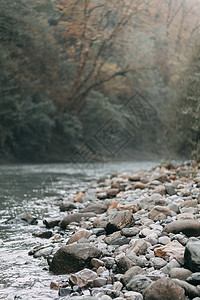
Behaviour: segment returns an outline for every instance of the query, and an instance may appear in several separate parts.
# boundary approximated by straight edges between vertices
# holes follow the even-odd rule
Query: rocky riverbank
[[[107,300],[112,299],[143,300],[182,300],[191,299],[200,300],[200,192],[200,165],[184,165],[176,167],[170,164],[166,167],[157,167],[150,170],[142,170],[132,174],[114,174],[103,178],[78,192],[74,197],[66,197],[56,198],[52,204],[61,211],[53,219],[44,219],[43,223],[47,229],[34,234],[37,238],[41,238],[41,244],[30,250],[29,254],[38,259],[47,259],[49,266],[49,271],[62,276],[62,280],[50,282],[50,289],[58,289],[58,296],[62,299],[98,299]],[[31,215],[24,215],[20,217],[31,224]]]

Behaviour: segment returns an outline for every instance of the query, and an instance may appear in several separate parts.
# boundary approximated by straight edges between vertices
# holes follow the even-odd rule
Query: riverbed
[[[10,300],[17,299],[58,299],[58,292],[50,289],[50,282],[59,278],[48,271],[48,265],[45,259],[35,259],[27,254],[34,246],[39,245],[41,241],[33,236],[32,234],[40,229],[44,226],[42,220],[50,216],[54,216],[58,214],[59,210],[57,206],[53,205],[54,200],[62,196],[69,197],[75,195],[78,191],[83,190],[101,176],[105,176],[112,173],[131,173],[140,169],[148,169],[158,164],[155,162],[117,162],[117,163],[91,164],[80,165],[74,164],[51,164],[29,165],[8,165],[0,166],[0,244],[1,248],[0,255],[0,299],[6,299]],[[29,225],[17,222],[12,222],[5,224],[6,220],[15,217],[24,212],[28,212],[37,217],[38,221],[38,225]]]

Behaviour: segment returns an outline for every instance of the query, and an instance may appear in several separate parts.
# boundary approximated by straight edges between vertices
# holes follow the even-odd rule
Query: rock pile
[[[53,230],[46,235],[49,239],[48,244],[44,244],[31,250],[30,254],[37,258],[41,256],[48,259],[50,271],[56,274],[66,274],[63,280],[51,283],[51,288],[58,289],[58,294],[66,299],[95,299],[108,300],[112,299],[143,300],[173,300],[200,299],[200,195],[199,191],[200,183],[200,173],[199,166],[184,165],[177,167],[169,166],[171,168],[157,167],[148,171],[142,170],[133,174],[114,175],[101,179],[77,194],[73,200],[64,198],[54,203],[60,207],[60,214],[54,219],[43,220],[46,227]],[[40,237],[45,237],[43,232]]]

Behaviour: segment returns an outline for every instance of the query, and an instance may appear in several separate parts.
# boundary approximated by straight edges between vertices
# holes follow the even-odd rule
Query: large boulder
[[[161,278],[153,283],[147,287],[143,294],[144,300],[170,300],[174,299],[179,300],[184,300],[185,298],[185,292],[183,288],[176,284],[170,279],[166,278]]]
[[[200,234],[200,222],[194,219],[179,219],[181,220],[171,222],[171,223],[166,225],[164,229],[167,233],[177,233],[181,232],[185,234],[185,235],[189,237],[194,236],[199,236]]]
[[[199,272],[200,270],[200,240],[196,238],[190,238],[187,244],[186,244],[184,256],[184,263],[185,267],[193,272]]]
[[[56,274],[66,274],[79,271],[80,270],[86,267],[90,267],[90,262],[92,258],[97,258],[101,255],[101,251],[99,249],[92,245],[88,243],[82,243],[78,244],[73,244],[61,247],[55,254],[51,263],[50,264],[50,271],[51,271]]]

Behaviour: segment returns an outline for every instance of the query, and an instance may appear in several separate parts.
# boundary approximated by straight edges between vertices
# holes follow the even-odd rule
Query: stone
[[[199,297],[200,295],[200,290],[196,287],[190,284],[189,283],[182,280],[176,279],[172,279],[173,282],[183,288],[184,288],[185,292],[186,295],[193,299],[195,297]]]
[[[147,287],[143,294],[144,300],[185,300],[185,292],[183,288],[176,284],[170,279],[166,278],[161,278]]]
[[[200,285],[200,272],[193,273],[188,270],[188,272],[192,273],[187,277],[186,281],[191,284],[196,286],[199,285]]]
[[[161,214],[165,215],[165,219],[167,216],[171,216],[171,212],[167,207],[159,206],[155,206],[149,213],[148,217],[153,220],[156,220],[156,217],[159,217],[157,216]]]
[[[193,273],[189,270],[184,268],[174,268],[170,270],[170,274],[169,274],[171,278],[176,278],[181,280],[185,280]]]
[[[62,229],[66,229],[66,226],[73,222],[80,222],[83,218],[87,218],[94,217],[97,215],[93,213],[88,212],[90,213],[77,213],[71,214],[65,217],[59,224],[59,225]]]
[[[200,222],[196,221],[198,220],[190,219],[186,219],[188,220],[182,220],[174,221],[168,224],[164,227],[164,231],[165,231],[168,233],[177,233],[181,232],[185,234],[185,235],[189,237],[194,236],[199,236],[200,234]]]
[[[120,190],[115,188],[111,188],[111,189],[106,190],[107,197],[112,198],[114,197],[118,194]]]
[[[62,202],[60,205],[60,211],[64,212],[67,211],[71,211],[77,208],[76,205],[70,202]]]
[[[26,222],[31,225],[36,225],[38,223],[37,218],[33,216],[29,213],[23,213],[19,215],[19,216],[21,220]]]
[[[70,287],[66,287],[64,288],[60,288],[59,290],[59,294],[58,292],[59,296],[61,296],[62,297],[70,295],[72,293],[72,289]]]
[[[125,272],[133,266],[133,262],[123,253],[120,254],[115,257],[115,261],[117,265],[117,268],[119,272],[120,273],[124,274]]]
[[[81,202],[82,200],[85,196],[85,194],[81,192],[80,192],[75,196],[74,201],[75,202]]]
[[[101,203],[95,203],[91,204],[82,209],[81,209],[78,211],[82,213],[85,212],[83,213],[87,212],[91,212],[97,214],[101,214],[103,213],[107,210],[107,206]]]
[[[160,238],[159,236],[158,243],[165,245],[169,244],[171,241],[171,239],[167,236],[161,236]]]
[[[81,229],[79,230],[71,236],[67,242],[67,244],[71,244],[78,241],[79,240],[83,238],[87,239],[91,236],[91,232],[87,230],[83,229]]]
[[[33,256],[35,257],[33,258],[43,257],[47,257],[52,254],[53,250],[53,247],[51,246],[47,246],[49,247],[46,247],[35,252]]]
[[[136,236],[140,231],[141,230],[137,227],[133,227],[129,228],[124,228],[121,230],[121,234],[127,237],[129,237]]]
[[[110,234],[116,231],[120,230],[124,228],[132,225],[133,223],[133,217],[132,213],[128,210],[124,210],[126,211],[118,211],[110,215],[109,218],[108,223],[106,227],[106,233],[109,234]]]
[[[133,276],[134,277],[136,275],[137,275],[143,272],[142,268],[138,266],[134,266],[132,267],[126,271],[124,275],[122,276],[121,280],[124,285],[125,286],[126,286]]]
[[[180,259],[184,257],[184,255],[185,247],[180,244],[179,242],[175,241],[169,243],[168,244],[161,247],[159,247],[154,249],[155,255],[164,259],[167,257],[176,259]]]
[[[94,278],[93,285],[95,287],[101,287],[107,284],[107,279],[103,277],[99,277],[95,279]]]
[[[123,285],[120,281],[116,281],[113,285],[113,290],[120,291],[122,290],[123,286]]]
[[[69,274],[69,273],[78,271],[86,267],[90,266],[90,262],[92,258],[97,258],[101,255],[101,251],[97,248],[94,246],[87,243],[85,243],[80,244],[73,244],[61,247],[55,254],[52,261],[50,265],[50,271],[51,271],[56,274]]]
[[[129,291],[124,294],[124,298],[128,300],[143,300],[143,297],[141,293],[136,292],[132,291]]]
[[[160,269],[166,265],[168,263],[163,259],[158,257],[156,258],[151,258],[150,260],[151,266],[155,268],[156,269]]]
[[[162,268],[160,270],[164,273],[168,275],[169,275],[172,269],[175,268],[180,268],[181,266],[177,260],[175,259],[171,259],[173,260],[170,260],[168,264]]]
[[[43,223],[46,227],[46,228],[50,229],[51,228],[55,228],[53,227],[58,226],[61,220],[60,218],[47,218],[49,219],[45,219],[44,218]]]
[[[134,184],[134,189],[145,189],[149,187],[148,185],[144,183],[139,182]]]
[[[152,282],[153,281],[144,275],[140,274],[133,276],[132,278],[126,286],[127,290],[135,291],[136,292],[143,293],[143,292]]]
[[[140,239],[136,239],[134,240],[135,239],[131,240],[130,245],[130,246],[127,250],[127,254],[131,254],[133,253],[137,255],[142,255],[146,253],[146,251],[150,245],[149,243],[144,240]]]
[[[196,238],[191,238],[187,241],[189,242],[186,244],[184,256],[184,265],[185,267],[193,272],[199,272],[200,270],[200,240],[199,240]]]
[[[176,194],[176,191],[174,187],[170,185],[166,185],[168,186],[165,186],[165,190],[166,194],[169,194],[171,196]]]
[[[86,287],[92,284],[94,280],[98,277],[97,273],[89,269],[86,268],[74,274],[71,274],[69,279],[72,284],[75,285],[76,285],[81,288]]]
[[[33,233],[33,236],[41,238],[43,238],[47,239],[51,238],[53,234],[52,231],[43,231],[45,232],[41,232]]]
[[[96,268],[98,269],[100,266],[104,266],[104,262],[101,260],[96,258],[92,258],[91,261],[91,265]]]

